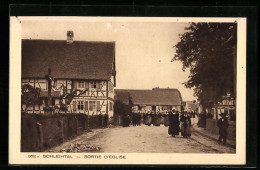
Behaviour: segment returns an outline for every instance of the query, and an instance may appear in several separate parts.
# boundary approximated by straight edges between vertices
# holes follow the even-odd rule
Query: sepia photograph
[[[243,146],[245,138],[243,129],[238,132],[238,128],[245,128],[245,110],[238,111],[237,103],[242,99],[242,110],[245,105],[243,87],[245,79],[237,78],[245,72],[237,69],[241,64],[238,57],[238,50],[246,48],[239,48],[239,39],[237,18],[213,19],[150,18],[146,19],[135,18],[75,17],[12,17],[13,25],[19,25],[19,35],[15,41],[16,49],[14,53],[21,56],[11,55],[17,59],[19,71],[16,79],[19,95],[15,94],[18,99],[16,116],[14,125],[17,130],[15,145],[19,153],[26,154],[30,161],[34,161],[38,158],[51,158],[96,159],[127,159],[128,154],[150,154],[157,157],[161,154],[172,155],[203,154],[206,158],[212,155],[222,157],[221,161],[226,156],[235,156],[243,154],[244,148],[238,146]],[[174,157],[169,156],[164,161],[171,162]],[[245,60],[244,52],[240,52],[240,59]],[[246,21],[240,18],[243,29]],[[245,156],[236,158],[241,161]]]

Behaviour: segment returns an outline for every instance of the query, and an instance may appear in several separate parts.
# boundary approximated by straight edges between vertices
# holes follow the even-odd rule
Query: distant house
[[[171,110],[174,108],[179,111],[181,111],[182,101],[182,97],[180,92],[178,89],[164,88],[154,88],[151,90],[141,90],[121,89],[115,89],[115,98],[122,100],[122,102],[128,101],[128,99],[130,96],[133,103],[132,111],[135,112],[147,113],[148,111],[152,111],[156,112],[160,110],[160,111]]]
[[[213,118],[216,119],[220,118],[219,117],[218,115],[221,113],[226,113],[228,116],[229,120],[234,121],[236,120],[236,100],[234,98],[227,96],[223,96],[222,100],[219,102],[214,104],[214,105],[212,109]]]
[[[199,104],[195,101],[184,101],[183,104],[184,109],[188,111],[189,112],[193,112],[198,111]]]
[[[41,88],[41,97],[43,102],[42,106],[34,108],[36,113],[40,113],[47,102],[48,90],[47,80],[46,76],[50,67],[51,73],[54,79],[52,91],[52,105],[59,105],[59,97],[61,93],[61,86],[64,85],[69,90],[72,88],[76,88],[82,90],[86,89],[87,92],[78,97],[74,98],[68,112],[73,113],[83,113],[93,115],[101,113],[103,114],[108,113],[110,117],[113,115],[114,93],[114,88],[116,84],[115,57],[115,42],[98,42],[78,41],[54,40],[36,40],[22,39],[22,84],[29,84],[35,87]],[[31,113],[33,108],[30,106],[26,112]],[[22,106],[23,110],[26,106]]]

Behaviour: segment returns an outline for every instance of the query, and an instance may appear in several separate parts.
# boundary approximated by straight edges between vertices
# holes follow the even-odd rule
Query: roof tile
[[[31,78],[33,77],[42,78],[48,73],[48,68],[51,68],[51,73],[54,78],[84,79],[103,80],[110,80],[112,72],[112,68],[114,63],[115,47],[115,42],[98,42],[76,41],[68,45],[67,42],[62,40],[22,40],[22,77]]]

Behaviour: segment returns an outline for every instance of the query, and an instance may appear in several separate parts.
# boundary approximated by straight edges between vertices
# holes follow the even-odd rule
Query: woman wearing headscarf
[[[183,115],[181,115],[181,119],[180,119],[182,123],[181,128],[181,135],[185,138],[190,137],[191,135],[191,121],[189,116],[188,116],[186,111],[185,110]]]

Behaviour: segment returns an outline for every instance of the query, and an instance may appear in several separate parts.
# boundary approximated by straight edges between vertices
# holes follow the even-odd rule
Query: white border
[[[183,18],[161,17],[17,17],[10,17],[10,59],[9,102],[9,164],[89,164],[167,164],[173,164],[178,165],[182,164],[187,165],[193,164],[200,165],[232,165],[236,164],[242,165],[246,163],[246,92],[246,18]],[[84,21],[91,22],[236,22],[238,23],[237,64],[237,105],[236,148],[236,154],[206,154],[156,153],[125,153],[121,154],[105,153],[93,153],[91,155],[101,155],[102,157],[105,155],[126,155],[126,159],[84,159],[82,155],[85,154],[74,153],[68,154],[73,156],[75,159],[57,158],[42,158],[45,153],[24,153],[20,152],[20,142],[21,112],[20,114],[21,102],[20,92],[21,84],[21,21],[29,20],[32,21],[46,20],[55,21],[76,21],[80,22]],[[34,154],[41,157],[37,159],[29,159],[28,154]],[[50,155],[65,155],[61,153],[55,154]],[[80,158],[76,159],[76,156],[82,156]],[[85,153],[87,154],[90,155],[91,153]]]

